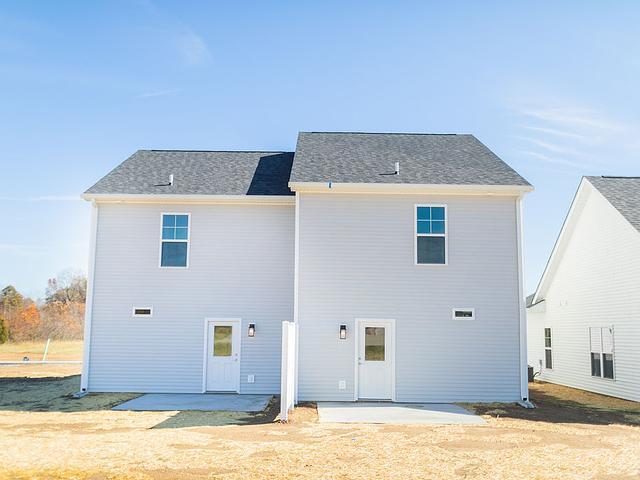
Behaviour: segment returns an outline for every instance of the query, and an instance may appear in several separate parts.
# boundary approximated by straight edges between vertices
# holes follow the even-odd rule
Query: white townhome
[[[542,278],[535,293],[528,298],[528,359],[542,380],[627,399],[640,401],[640,323],[638,319],[640,299],[640,177],[583,177]]]
[[[522,291],[521,198],[533,187],[471,135],[300,133],[295,153],[263,152],[138,151],[83,194],[93,205],[93,241],[88,295],[82,387],[83,391],[280,393],[281,386],[291,386],[298,400],[487,401],[519,401],[527,398],[525,315]]]

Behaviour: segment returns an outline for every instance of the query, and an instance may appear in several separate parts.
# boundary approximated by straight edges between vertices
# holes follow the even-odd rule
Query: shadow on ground
[[[596,425],[640,425],[640,403],[595,394],[557,385],[539,382],[530,385],[530,398],[537,408],[533,409],[526,409],[515,404],[478,404],[466,405],[481,415],[489,415],[494,417],[509,418],[552,423],[570,423]]]
[[[181,411],[153,427],[155,429],[167,429],[193,427],[234,425],[253,425],[273,423],[278,415],[279,411],[279,397],[273,397],[266,409],[262,412],[251,413],[247,412],[213,411]]]

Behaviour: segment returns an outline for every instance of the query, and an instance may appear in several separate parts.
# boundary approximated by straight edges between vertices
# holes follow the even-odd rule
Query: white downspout
[[[98,206],[94,199],[92,202],[91,227],[89,250],[89,257],[87,277],[87,285],[85,305],[84,335],[83,340],[83,355],[80,396],[88,393],[89,375],[89,366],[91,342],[91,329],[94,293],[95,266],[97,233],[98,223]]]
[[[518,263],[517,267],[518,273],[518,296],[519,318],[519,335],[520,367],[520,403],[524,406],[530,408],[534,407],[529,401],[528,378],[528,373],[526,325],[526,308],[524,294],[524,274],[523,251],[523,224],[522,201],[523,195],[519,195],[516,200],[516,229],[517,243]]]

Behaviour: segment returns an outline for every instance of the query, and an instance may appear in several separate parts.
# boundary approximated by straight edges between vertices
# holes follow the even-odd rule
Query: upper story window
[[[188,263],[190,215],[186,213],[168,213],[162,215],[161,251],[160,262],[160,267],[187,267]]]
[[[416,264],[439,264],[443,265],[447,263],[447,229],[448,231],[446,205],[416,205],[415,224],[415,257]]]

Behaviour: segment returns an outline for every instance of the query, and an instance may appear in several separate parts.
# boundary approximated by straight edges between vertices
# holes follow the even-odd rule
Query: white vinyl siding
[[[301,400],[353,400],[355,371],[355,318],[396,318],[396,400],[409,402],[492,401],[516,401],[520,399],[519,317],[515,197],[487,196],[299,194],[300,221],[299,308],[299,395]],[[415,268],[415,205],[421,204],[447,204],[448,264],[447,268]],[[471,304],[482,316],[472,322],[452,321],[452,309]],[[341,323],[347,325],[347,340],[340,340],[338,334]],[[338,388],[343,380],[347,388]]]
[[[241,318],[241,393],[279,393],[282,320],[293,320],[294,206],[255,205],[180,205],[100,204],[97,234],[93,316],[89,370],[89,391],[171,392],[202,392],[203,378],[204,317]],[[158,235],[161,212],[190,212],[190,251],[189,268],[158,268]],[[153,318],[132,317],[132,306],[153,307]],[[256,335],[250,339],[247,335],[248,323],[256,323]],[[255,383],[247,383],[247,375],[255,375]]]
[[[568,224],[576,223],[545,294],[544,311],[537,313],[528,310],[529,363],[538,371],[540,359],[544,359],[542,340],[544,327],[553,327],[553,339],[554,371],[543,370],[539,379],[617,397],[640,401],[640,312],[638,308],[640,300],[640,233],[596,190],[587,183],[584,197],[580,201],[584,207],[575,218],[566,220]],[[591,357],[592,345],[598,345],[598,339],[591,340],[592,332],[598,334],[600,327],[614,327],[612,336],[605,339],[605,348],[612,348],[614,379],[592,376]]]

